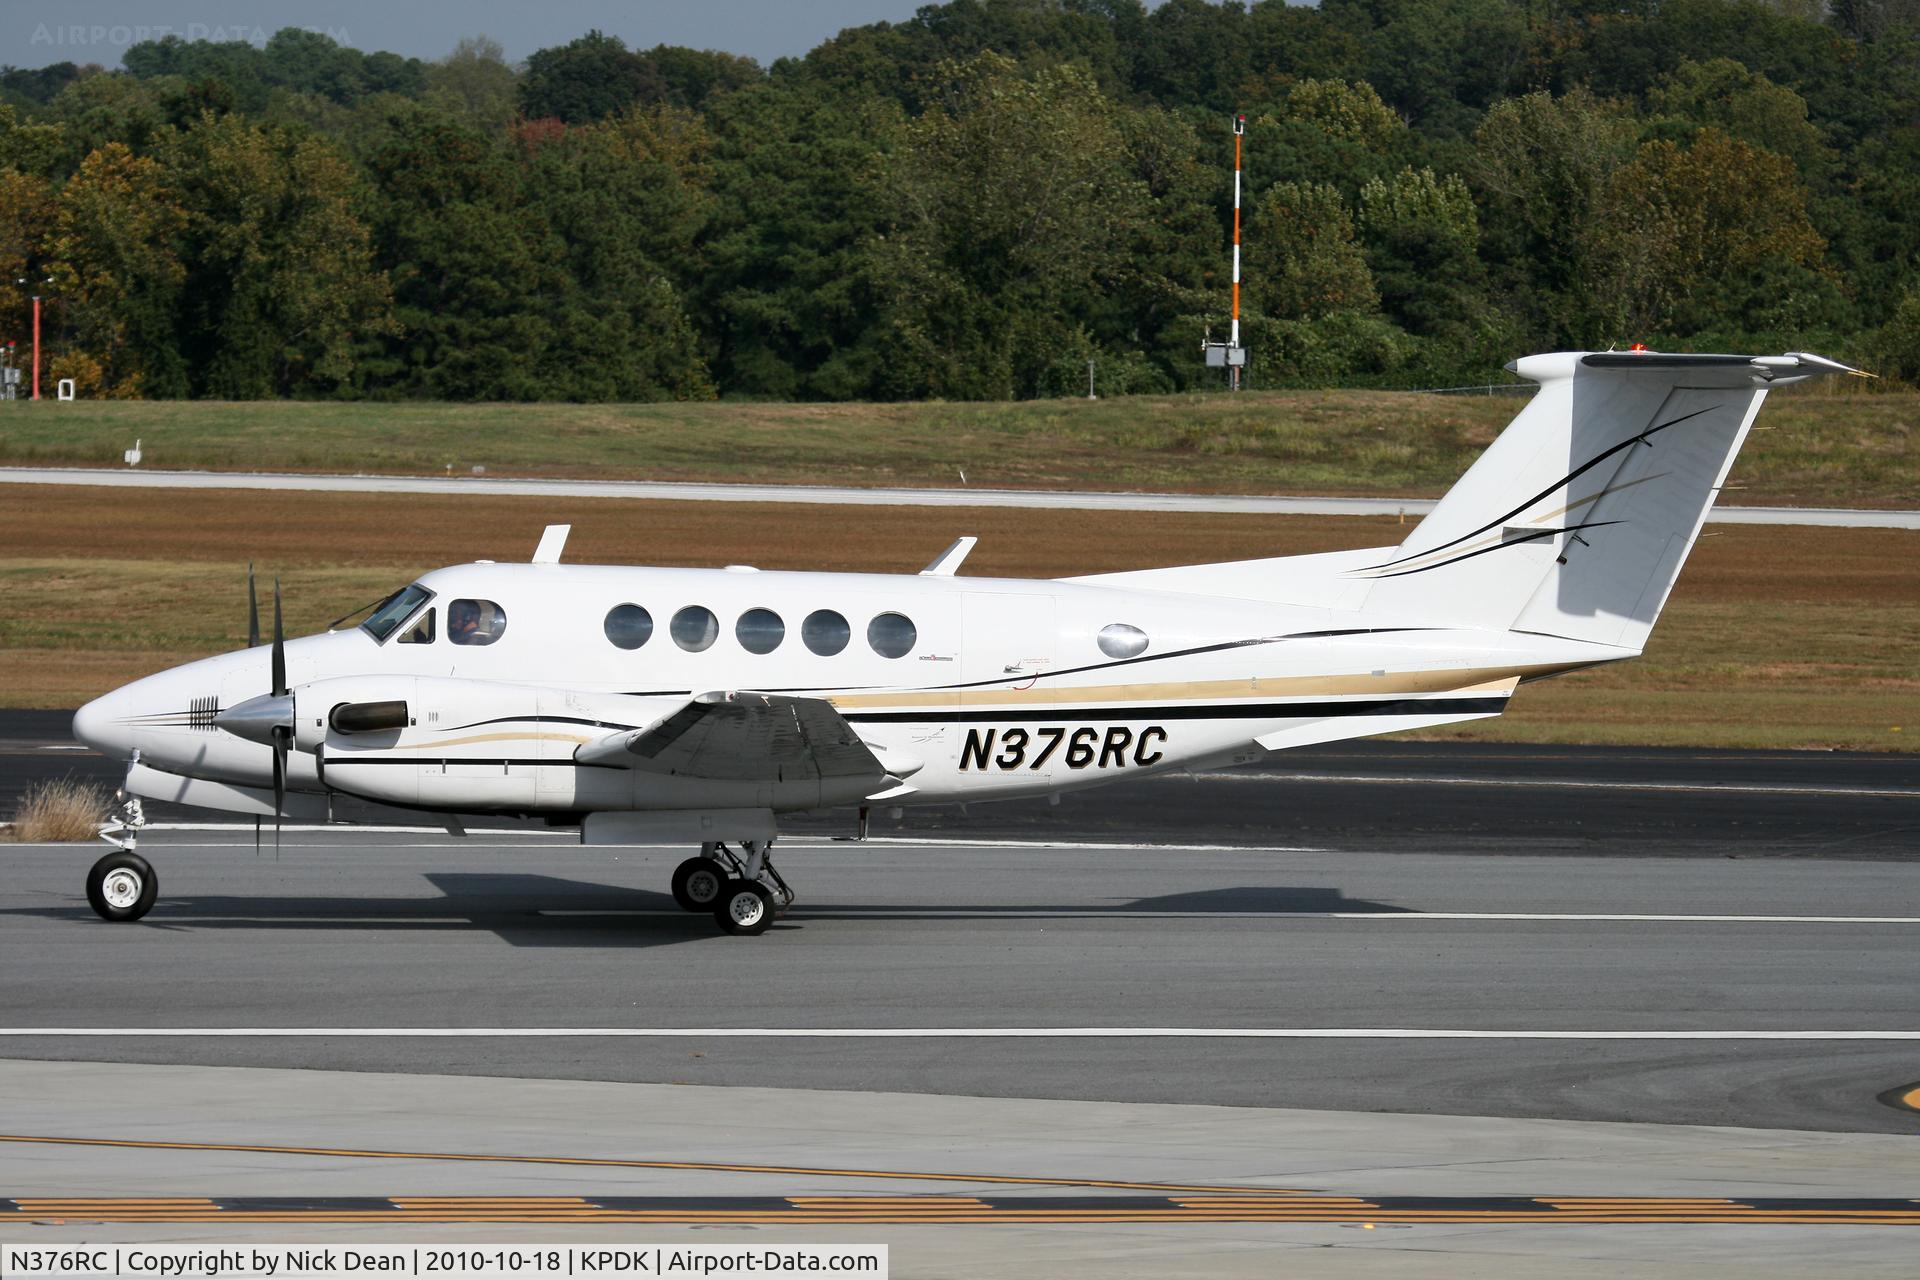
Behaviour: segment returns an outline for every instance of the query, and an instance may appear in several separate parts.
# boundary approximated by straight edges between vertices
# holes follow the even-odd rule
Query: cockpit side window
[[[384,643],[395,630],[433,596],[432,592],[417,584],[410,584],[391,595],[375,607],[361,627],[377,641]]]
[[[479,599],[456,599],[449,604],[447,612],[448,621],[447,630],[448,640],[457,645],[485,646],[495,642],[506,632],[507,620],[504,610],[494,601]]]
[[[408,644],[431,644],[436,639],[436,610],[429,607],[419,618],[399,639],[397,643]]]

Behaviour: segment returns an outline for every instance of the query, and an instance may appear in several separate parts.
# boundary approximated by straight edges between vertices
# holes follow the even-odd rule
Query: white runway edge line
[[[0,1027],[0,1039],[38,1037],[126,1038],[294,1038],[567,1039],[598,1038],[664,1039],[675,1038],[782,1039],[1316,1039],[1674,1041],[1920,1041],[1920,1030],[1577,1030],[1422,1028],[1123,1027],[1083,1027],[746,1028],[734,1027],[492,1028],[398,1027],[286,1028],[128,1028]]]
[[[794,907],[786,919],[857,919],[871,918],[944,920],[1017,919],[1082,920],[1330,920],[1380,922],[1461,921],[1490,922],[1627,923],[1843,924],[1854,925],[1920,925],[1920,917],[1894,916],[1511,912],[1388,910],[1352,912],[1316,911],[1175,911],[1087,908],[969,908],[823,907],[802,905]],[[672,919],[685,917],[686,912],[667,910],[570,908],[536,910],[537,915],[556,918],[617,916]]]
[[[847,487],[372,475],[330,475],[0,467],[0,483],[215,489],[266,489],[296,491],[558,497],[607,497],[645,500],[903,506],[994,507],[1264,514],[1347,515],[1423,515],[1434,507],[1434,500],[1342,497],[952,489],[853,488]],[[1709,522],[1759,524],[1920,529],[1920,511],[1717,506],[1706,515]]]

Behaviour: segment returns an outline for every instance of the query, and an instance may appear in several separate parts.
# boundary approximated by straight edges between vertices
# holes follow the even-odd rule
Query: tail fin
[[[1769,388],[1853,369],[1803,352],[1772,357],[1613,352],[1538,354],[1508,366],[1541,390],[1401,546],[1347,576],[1370,581],[1364,611],[1441,625],[1531,632],[1637,650],[1641,649]]]

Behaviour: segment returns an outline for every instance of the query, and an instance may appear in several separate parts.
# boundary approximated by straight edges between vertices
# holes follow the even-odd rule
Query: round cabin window
[[[642,646],[650,639],[653,629],[653,621],[648,610],[635,604],[627,603],[616,606],[607,614],[603,628],[608,641],[622,650],[633,650]]]
[[[700,652],[709,648],[718,637],[718,621],[712,611],[702,606],[688,606],[675,613],[670,624],[670,632],[676,645],[689,652]]]
[[[917,629],[910,619],[898,612],[888,612],[875,616],[867,627],[867,639],[873,650],[885,658],[897,659],[909,653],[917,642]]]
[[[851,628],[846,618],[836,611],[823,609],[809,614],[802,624],[802,639],[808,649],[818,656],[833,656],[842,652],[850,642]]]
[[[777,649],[784,639],[784,622],[778,613],[764,608],[753,608],[742,614],[736,623],[736,638],[743,648],[754,654],[767,654]]]

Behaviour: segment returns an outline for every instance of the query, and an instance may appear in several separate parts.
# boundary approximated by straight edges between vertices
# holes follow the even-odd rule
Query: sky
[[[428,4],[387,0],[0,0],[0,65],[35,68],[63,61],[117,66],[127,45],[172,34],[188,39],[263,41],[287,25],[318,30],[365,52],[385,50],[430,60],[447,54],[462,36],[486,34],[501,42],[510,61],[519,61],[537,49],[565,43],[594,27],[623,39],[630,47],[648,48],[661,43],[722,50],[754,57],[764,64],[782,56],[799,56],[845,27],[909,19],[925,0],[460,0],[456,3]]]

